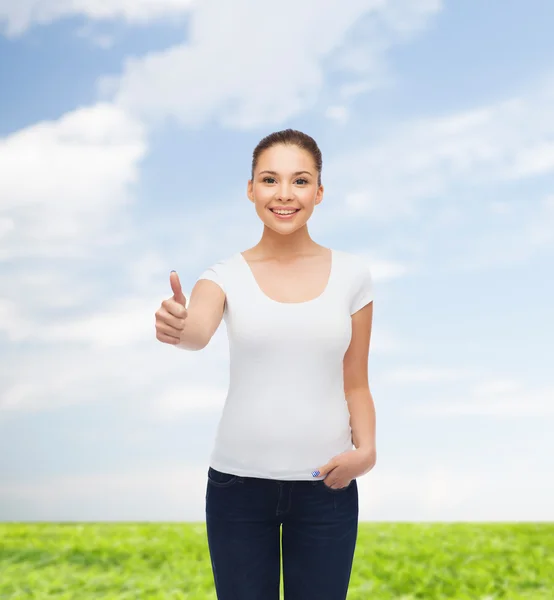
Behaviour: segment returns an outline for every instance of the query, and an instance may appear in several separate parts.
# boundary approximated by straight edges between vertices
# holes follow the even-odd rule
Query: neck
[[[310,236],[306,225],[289,235],[282,235],[265,226],[262,237],[256,246],[252,248],[264,256],[287,259],[299,255],[312,254],[321,248]]]

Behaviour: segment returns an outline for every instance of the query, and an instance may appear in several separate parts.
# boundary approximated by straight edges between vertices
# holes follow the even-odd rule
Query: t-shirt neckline
[[[248,262],[241,252],[237,253],[238,258],[246,268],[249,274],[251,280],[260,295],[270,302],[282,306],[299,306],[311,304],[322,299],[329,291],[335,270],[336,264],[336,252],[331,248],[327,248],[330,250],[331,258],[331,266],[330,271],[326,285],[322,293],[313,299],[301,302],[283,302],[275,300],[267,295],[260,287]]]

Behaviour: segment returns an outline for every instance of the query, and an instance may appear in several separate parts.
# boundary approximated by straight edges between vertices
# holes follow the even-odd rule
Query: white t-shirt
[[[237,475],[284,480],[314,480],[312,472],[336,455],[353,448],[349,412],[344,393],[343,358],[351,340],[351,315],[373,300],[372,278],[367,262],[357,255],[332,249],[332,268],[326,289],[318,298],[302,303],[283,303],[270,299],[260,288],[249,265],[240,252],[215,264],[204,272],[198,279],[208,279],[218,284],[227,295],[223,317],[227,328],[230,356],[229,388],[219,423],[209,465],[218,470]]]

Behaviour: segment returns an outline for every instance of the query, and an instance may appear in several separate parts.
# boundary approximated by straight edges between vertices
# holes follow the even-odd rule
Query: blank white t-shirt
[[[353,448],[348,407],[345,399],[343,373],[343,358],[351,340],[351,315],[373,300],[372,278],[367,262],[357,255],[332,248],[332,269],[326,289],[317,299],[301,303],[282,303],[271,299],[260,289],[249,265],[240,252],[211,266],[198,278],[215,281],[227,295],[223,317],[226,324],[230,354],[229,388],[218,426],[210,463],[214,469],[237,475],[284,480],[314,480],[312,472],[336,455]]]

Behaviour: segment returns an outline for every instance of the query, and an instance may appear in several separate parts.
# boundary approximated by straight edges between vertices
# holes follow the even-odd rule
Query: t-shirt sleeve
[[[353,291],[350,303],[350,314],[352,315],[369,303],[373,300],[373,279],[368,265],[364,262],[360,262],[356,271],[352,289]]]
[[[223,272],[223,267],[220,262],[208,268],[198,277],[197,281],[203,279],[211,280],[212,281],[219,285],[223,292],[226,292],[224,281]]]

